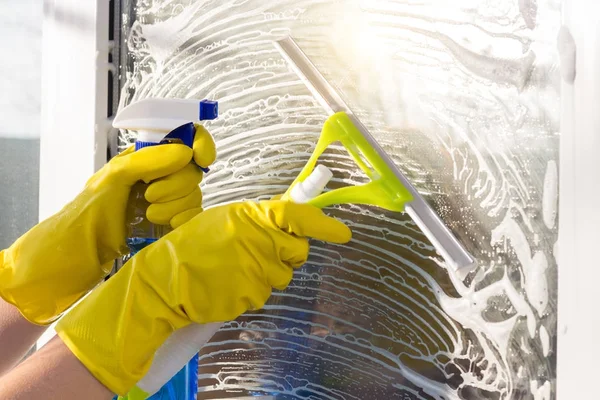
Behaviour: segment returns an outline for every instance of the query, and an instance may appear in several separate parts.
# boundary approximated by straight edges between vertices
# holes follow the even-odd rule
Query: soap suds
[[[521,12],[523,18],[526,24],[528,29],[534,29],[536,25],[537,11],[537,0],[519,0],[519,8]]]
[[[550,382],[548,381],[543,382],[543,384],[540,384],[536,381],[531,381],[531,387],[530,385],[532,395],[534,400],[550,400],[552,395],[552,390]]]
[[[558,205],[558,168],[555,160],[549,160],[547,166],[544,180],[543,195],[543,218],[547,228],[551,229],[555,227]]]
[[[539,332],[540,339],[542,346],[542,351],[544,356],[547,357],[549,353],[550,347],[550,338],[548,332],[544,326],[542,325]]]
[[[517,257],[522,266],[524,282],[524,290],[529,302],[537,311],[539,316],[542,316],[548,304],[549,297],[547,280],[545,274],[548,267],[548,262],[544,253],[536,251],[533,255],[526,235],[513,216],[507,213],[505,220],[492,231],[492,241],[497,242],[503,239],[507,240]],[[531,323],[535,328],[535,319],[528,320],[531,333]],[[521,213],[516,215],[520,218],[525,218]]]

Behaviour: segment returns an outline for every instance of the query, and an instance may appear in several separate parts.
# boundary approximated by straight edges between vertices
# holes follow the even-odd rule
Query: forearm
[[[15,307],[0,298],[0,353],[3,357],[0,357],[0,376],[4,375],[20,361],[41,335],[45,331],[46,327],[33,324],[26,320]]]
[[[9,373],[0,379],[0,398],[14,400],[43,399],[49,400],[70,399],[105,400],[111,400],[115,395],[97,380],[69,350],[59,338],[55,337],[45,346]]]

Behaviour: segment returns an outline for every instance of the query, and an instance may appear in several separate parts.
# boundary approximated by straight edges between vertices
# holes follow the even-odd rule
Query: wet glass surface
[[[560,22],[560,0],[480,1],[467,0],[385,1],[280,1],[241,0],[235,1],[152,1],[124,2],[124,49],[121,106],[145,97],[211,98],[220,102],[221,117],[207,125],[217,140],[219,157],[203,184],[206,206],[244,199],[263,199],[284,192],[308,158],[327,115],[271,43],[291,34],[398,165],[477,259],[478,267],[464,284],[449,273],[429,242],[407,216],[370,207],[342,206],[326,210],[350,225],[354,234],[352,243],[342,246],[312,242],[310,262],[297,272],[288,290],[274,293],[266,308],[225,325],[201,351],[198,399],[238,398],[248,396],[283,399],[555,399],[556,343],[556,264],[553,250],[557,239],[559,92],[558,61],[554,45]],[[321,160],[335,172],[333,187],[365,181],[347,156],[333,148]],[[123,145],[133,140],[129,134],[121,135]]]

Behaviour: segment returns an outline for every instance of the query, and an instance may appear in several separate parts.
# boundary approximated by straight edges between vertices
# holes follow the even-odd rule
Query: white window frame
[[[561,137],[560,142],[559,236],[557,249],[558,275],[557,399],[596,399],[598,395],[593,383],[600,375],[600,348],[597,344],[600,333],[600,288],[600,262],[595,250],[600,244],[600,20],[599,16],[600,6],[596,0],[566,0],[563,9],[563,26],[570,31],[576,45],[576,77],[573,83],[563,82],[562,87]]]
[[[89,178],[107,162],[107,139],[111,128],[107,115],[108,89],[108,71],[113,68],[108,62],[108,55],[112,45],[109,41],[109,0],[44,0],[44,11],[42,49],[42,85],[40,147],[39,220],[46,219],[61,209],[80,192]],[[51,327],[38,342],[38,348],[47,342],[55,333]]]

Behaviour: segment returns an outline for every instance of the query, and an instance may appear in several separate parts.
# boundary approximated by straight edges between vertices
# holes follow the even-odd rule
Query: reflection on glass
[[[464,284],[451,277],[430,244],[407,216],[362,206],[347,206],[326,210],[351,225],[355,239],[345,247],[313,242],[310,260],[296,275],[288,290],[275,293],[263,311],[250,313],[224,326],[201,352],[198,399],[258,397],[284,399],[551,399],[555,397],[556,292],[557,186],[559,91],[557,61],[553,45],[560,22],[560,0],[445,1],[373,0],[365,1],[287,0],[165,1],[124,2],[132,12],[125,15],[127,44],[121,104],[147,97],[213,98],[219,100],[222,116],[208,126],[218,142],[219,158],[203,185],[207,206],[243,199],[263,199],[285,191],[311,152],[326,115],[271,43],[287,34],[293,36],[406,174],[478,260],[479,268]],[[335,171],[334,185],[353,184],[364,180],[347,156],[333,148],[322,161]],[[132,139],[124,133],[123,145]]]

